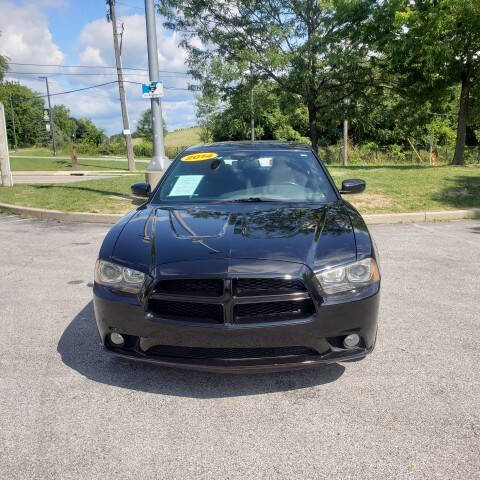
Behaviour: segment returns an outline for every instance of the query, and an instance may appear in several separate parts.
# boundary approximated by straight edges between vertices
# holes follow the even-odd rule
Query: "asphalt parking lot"
[[[55,223],[0,215],[0,477],[4,479],[320,479],[423,478],[480,479],[480,221],[371,227],[382,257],[383,289],[378,340],[375,352],[365,360],[297,372],[235,376],[190,372],[134,363],[104,355],[99,345],[91,300],[93,267],[100,244],[109,226]]]

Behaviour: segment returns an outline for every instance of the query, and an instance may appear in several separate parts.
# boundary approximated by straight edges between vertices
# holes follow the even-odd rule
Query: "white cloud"
[[[20,4],[18,0],[0,0],[0,54],[8,56],[12,62],[46,64],[73,64],[103,66],[115,66],[113,48],[112,25],[103,18],[92,21],[84,26],[76,45],[75,59],[70,61],[52,36],[45,11],[47,7],[62,6],[68,10],[68,3],[63,0],[38,0],[34,3],[29,0]],[[122,123],[117,83],[112,83],[103,87],[52,97],[53,104],[64,103],[74,116],[90,118],[110,135],[122,131]],[[148,67],[146,43],[145,20],[142,14],[119,15],[118,22],[124,24],[122,60],[124,67],[143,69]],[[162,100],[165,119],[170,130],[195,125],[194,95],[188,91],[166,89]],[[186,51],[178,47],[179,38],[176,34],[166,31],[158,20],[157,29],[159,52],[159,70],[185,72]],[[116,80],[115,70],[100,69],[101,75],[75,76],[50,76],[50,92],[55,93]],[[142,98],[140,84],[125,83],[131,129],[134,130],[141,113],[150,106],[150,102]],[[63,69],[12,65],[11,70],[22,71],[86,73],[96,73],[94,69]],[[14,79],[41,93],[45,94],[45,83],[34,75],[28,76],[9,74],[8,78]],[[187,88],[188,77],[175,74],[161,73],[161,78],[167,87]],[[147,71],[125,70],[125,80],[129,82],[144,82],[149,80]],[[120,13],[128,11],[119,9]]]
[[[112,26],[103,19],[99,19],[87,24],[84,28],[79,38],[81,64],[104,66],[115,64],[113,48]],[[162,71],[185,72],[186,51],[178,46],[179,39],[177,34],[166,31],[161,24],[157,21],[157,33],[159,49],[159,67],[164,85],[168,87],[187,88],[189,77]],[[123,24],[125,29],[123,37],[122,62],[124,67],[146,69],[148,65],[146,42],[145,19],[143,15],[135,14],[118,17],[118,23]],[[165,106],[164,115],[169,129],[178,128],[195,124],[194,105],[193,95],[189,92],[166,89],[163,101]],[[131,126],[133,130],[142,112],[150,106],[149,101],[142,98],[140,92],[140,85],[126,83],[127,101]],[[100,123],[111,133],[121,131],[121,123],[120,110],[118,106],[111,118],[100,119]],[[132,82],[148,82],[148,72],[137,71],[125,69],[125,80]],[[118,89],[116,85],[108,88],[112,102],[118,104]],[[100,77],[93,77],[101,81],[107,81],[116,77],[104,75]]]
[[[80,55],[81,61],[82,64],[100,66],[106,65],[105,60],[102,58],[100,49],[92,46],[88,46]]]
[[[23,5],[19,5],[8,1],[0,0],[0,54],[6,56],[12,61],[22,63],[51,63],[56,64],[61,63],[64,59],[64,54],[55,43],[49,30],[46,16],[35,4]]]

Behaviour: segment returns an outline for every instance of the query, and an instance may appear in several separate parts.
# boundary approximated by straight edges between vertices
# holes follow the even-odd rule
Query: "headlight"
[[[378,282],[380,277],[377,265],[373,258],[368,258],[346,265],[327,269],[317,273],[316,276],[319,281],[324,292],[328,294],[334,294],[358,289]]]
[[[102,260],[97,260],[95,271],[95,281],[99,284],[122,291],[132,293],[137,293],[140,291],[145,280],[145,274],[141,272],[106,261]]]

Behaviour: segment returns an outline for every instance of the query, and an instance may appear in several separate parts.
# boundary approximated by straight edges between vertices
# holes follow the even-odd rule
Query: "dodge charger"
[[[373,350],[376,340],[380,285],[379,261],[374,241],[361,215],[341,196],[364,191],[366,182],[358,179],[344,180],[339,190],[314,150],[307,146],[283,142],[227,142],[199,145],[188,148],[179,154],[153,189],[146,183],[132,184],[132,194],[145,199],[143,204],[123,217],[107,234],[101,247],[95,269],[94,296],[95,315],[102,345],[110,353],[134,360],[153,362],[160,365],[223,372],[271,371],[309,367],[328,363],[362,359]]]

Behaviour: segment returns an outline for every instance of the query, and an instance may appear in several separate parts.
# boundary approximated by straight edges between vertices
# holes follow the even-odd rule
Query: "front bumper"
[[[362,358],[373,350],[376,338],[379,301],[378,289],[371,296],[348,303],[317,306],[317,313],[301,320],[261,323],[250,325],[240,324],[202,325],[156,318],[146,315],[143,304],[135,297],[115,293],[95,283],[94,290],[94,303],[96,320],[102,343],[110,353],[130,359],[156,363],[160,365],[206,371],[240,373],[291,370],[325,364]],[[265,356],[243,358],[184,358],[177,356],[165,356],[154,352],[156,346],[208,349],[277,349],[291,347],[304,347],[310,353],[295,355]],[[345,349],[339,343],[339,339],[351,333],[358,333],[362,340],[359,348]],[[128,348],[116,347],[108,342],[108,334],[116,332],[129,336]]]

